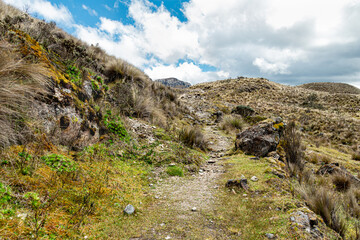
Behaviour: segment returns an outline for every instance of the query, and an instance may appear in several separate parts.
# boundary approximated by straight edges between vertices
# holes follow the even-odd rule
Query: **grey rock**
[[[133,207],[130,203],[129,205],[126,206],[124,210],[124,214],[125,213],[129,215],[133,214],[135,211],[134,205]]]
[[[255,176],[253,176],[253,178],[252,176],[250,180],[254,182],[257,182],[258,180],[259,179]]]
[[[265,236],[269,239],[275,239],[276,238],[274,234],[270,233],[266,233]]]
[[[250,128],[240,133],[236,136],[235,148],[243,151],[247,154],[254,155],[258,157],[263,157],[267,155],[270,151],[275,151],[277,146],[279,142],[282,129],[275,129],[273,126],[273,122],[264,122]]]
[[[176,78],[165,78],[163,79],[158,79],[154,81],[157,82],[158,82],[166,86],[177,88],[187,88],[191,86],[191,84],[187,82],[182,81]]]
[[[247,191],[248,190],[249,190],[247,179],[243,178],[244,179],[232,179],[228,180],[225,186],[229,188],[236,187],[242,188]]]

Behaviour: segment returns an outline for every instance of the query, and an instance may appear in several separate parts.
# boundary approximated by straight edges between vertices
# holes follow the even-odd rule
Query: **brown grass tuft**
[[[201,131],[198,127],[184,127],[179,131],[178,136],[179,134],[179,140],[183,143],[189,147],[193,148],[197,148],[201,149],[205,151],[207,150],[207,144]]]
[[[243,122],[242,119],[235,117],[231,115],[226,115],[228,116],[225,116],[220,124],[220,128],[228,133],[231,131],[238,130],[242,130],[243,126]]]
[[[0,146],[4,147],[4,146],[24,140],[24,131],[26,131],[26,127],[25,118],[28,117],[28,109],[35,103],[35,97],[39,96],[39,93],[45,93],[47,81],[46,75],[47,71],[41,64],[31,64],[27,63],[17,55],[9,44],[0,43],[0,114],[0,128],[2,129],[2,133],[0,136]]]
[[[294,121],[291,121],[286,127],[284,135],[284,148],[286,155],[286,160],[289,172],[292,176],[296,176],[298,173],[302,171],[304,167],[304,163],[303,158],[304,155],[301,142],[301,136],[298,132],[296,128],[296,125]]]
[[[350,189],[351,185],[351,179],[347,176],[343,174],[337,174],[332,177],[332,181],[334,185],[336,190],[340,192],[345,192]]]

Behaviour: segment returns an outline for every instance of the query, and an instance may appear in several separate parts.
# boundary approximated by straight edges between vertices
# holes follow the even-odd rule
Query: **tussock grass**
[[[286,127],[284,135],[284,144],[283,142],[285,152],[286,154],[286,161],[287,165],[290,175],[295,176],[297,176],[304,168],[304,164],[303,155],[304,157],[303,148],[301,142],[301,136],[298,132],[294,121],[291,121]]]
[[[47,77],[46,78],[47,71],[41,64],[31,64],[20,58],[14,51],[11,45],[2,42],[0,45],[0,107],[0,128],[2,129],[2,133],[0,136],[0,146],[4,147],[12,143],[16,143],[24,139],[26,128],[25,118],[29,116],[28,108],[30,108],[35,101],[35,97],[38,97],[40,93],[46,93]]]
[[[242,119],[236,117],[231,115],[226,115],[228,116],[225,116],[220,124],[220,128],[228,133],[232,131],[237,130],[241,131],[243,128],[243,124],[244,126]]]
[[[347,225],[345,217],[341,210],[342,206],[342,202],[338,200],[334,192],[330,191],[327,187],[323,186],[306,185],[302,185],[302,188],[300,192],[302,196],[306,201],[309,206],[315,213],[320,215],[323,219],[327,226],[338,232],[343,238],[347,229]]]
[[[183,127],[183,128],[179,130],[178,134],[179,140],[187,146],[193,148],[198,148],[205,151],[207,150],[207,143],[204,138],[204,136],[201,131],[200,128],[196,127]]]
[[[340,192],[345,192],[349,190],[351,186],[351,180],[349,176],[342,174],[337,174],[332,177],[332,182],[334,185],[336,190]]]

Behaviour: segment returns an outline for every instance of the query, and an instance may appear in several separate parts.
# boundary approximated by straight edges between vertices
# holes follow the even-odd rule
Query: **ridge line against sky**
[[[294,85],[310,82],[322,81],[345,82],[360,87],[360,0],[291,0],[171,0],[167,1],[153,0],[106,0],[100,1],[90,0],[86,1],[64,0],[2,0],[20,9],[27,9],[30,14],[48,21],[54,21],[62,28],[71,34],[90,44],[98,44],[111,55],[124,59],[142,69],[153,79],[175,77],[193,84],[206,81],[210,81],[240,76],[257,77],[264,77],[276,82]]]

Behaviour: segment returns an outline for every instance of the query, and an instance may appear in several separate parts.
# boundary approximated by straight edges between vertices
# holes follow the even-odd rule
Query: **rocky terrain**
[[[332,84],[321,84],[322,88],[313,88],[317,84],[295,87],[278,84],[263,78],[239,78],[199,84],[179,90],[154,82],[140,70],[125,61],[109,56],[97,46],[89,46],[62,31],[54,25],[34,18],[0,1],[0,126],[3,133],[0,137],[0,239],[281,239],[360,239],[360,192],[359,188],[360,154],[360,95],[354,94],[354,89],[340,92],[332,90]],[[181,81],[180,86],[189,86]]]
[[[166,86],[172,87],[174,88],[178,88],[182,89],[190,87],[191,85],[190,83],[182,81],[176,78],[165,78],[163,79],[158,79],[154,81],[157,82],[158,82]]]

